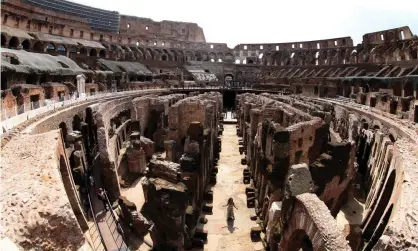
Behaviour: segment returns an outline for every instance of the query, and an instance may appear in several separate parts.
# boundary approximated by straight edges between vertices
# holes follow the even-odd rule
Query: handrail
[[[107,195],[107,193],[105,193],[105,195],[109,208],[110,206],[110,211],[113,218],[119,227],[118,229],[122,232],[120,233],[123,239],[126,240],[126,236],[125,238],[122,228],[120,226],[119,222],[117,220],[112,208],[111,209],[111,204],[109,199]],[[148,247],[153,248],[153,245],[151,244],[143,238],[141,237],[139,237]]]
[[[105,251],[109,251],[108,250],[105,244],[101,231],[97,222],[97,221],[91,200],[90,193],[90,184],[89,184],[87,176],[86,176],[85,180],[85,184],[87,188],[87,192],[88,200],[89,204],[93,219],[95,225],[99,234],[100,239],[103,247]]]
[[[116,225],[116,228],[119,234],[122,238],[122,240],[121,247],[118,247],[120,251],[123,244],[125,244],[126,248],[125,250],[130,251],[130,250],[127,244],[126,243],[126,238],[123,232],[123,230],[120,225],[119,221],[117,219],[115,214],[114,214],[112,206],[106,192],[103,194],[105,195],[106,203],[108,204],[109,210],[111,214],[112,218]],[[113,236],[113,232],[112,235],[113,239],[114,238]],[[115,239],[114,239],[116,244],[117,244]]]

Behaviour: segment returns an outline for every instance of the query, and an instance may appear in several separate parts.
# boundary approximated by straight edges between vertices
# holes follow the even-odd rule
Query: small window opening
[[[337,40],[335,40],[334,43],[335,46],[339,45],[338,44]]]
[[[20,18],[18,16],[16,19],[16,27],[19,27],[20,22]]]
[[[94,36],[94,33],[90,33],[90,40],[93,40]]]
[[[128,22],[127,27],[128,30],[130,28],[130,24]]]
[[[244,45],[244,50],[247,50],[247,45]]]
[[[153,44],[155,47],[157,44],[157,42],[155,40]]]
[[[279,45],[276,45],[276,51],[280,50],[279,49]]]
[[[84,34],[84,31],[80,31],[80,38],[83,38]]]
[[[27,23],[26,28],[30,30],[31,26],[31,20],[28,20]]]
[[[403,29],[401,32],[401,39],[404,40],[405,39],[405,35]]]
[[[381,34],[380,37],[382,41],[384,40],[384,36],[385,35]]]
[[[317,43],[317,49],[320,49],[320,43]]]
[[[72,37],[74,34],[74,29],[70,29],[70,36]]]
[[[165,46],[165,42],[163,40],[162,45],[163,46]]]
[[[299,48],[303,48],[303,44],[301,44],[300,43]]]
[[[144,28],[147,30],[149,30],[149,27],[147,26]]]
[[[215,47],[212,45],[210,45],[210,48],[213,49]]]
[[[138,40],[136,43],[136,46],[140,46],[138,45],[140,44]]]
[[[52,34],[53,30],[53,26],[49,26],[49,34]]]
[[[260,49],[263,49],[263,45],[260,45]]]
[[[295,44],[292,44],[292,48],[295,48]]]

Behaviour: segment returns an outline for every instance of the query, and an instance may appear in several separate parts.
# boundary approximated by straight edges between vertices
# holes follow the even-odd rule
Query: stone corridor
[[[242,183],[244,165],[241,165],[241,158],[244,156],[239,153],[238,137],[236,134],[236,124],[224,124],[224,131],[222,136],[222,148],[218,165],[217,183],[213,188],[213,215],[206,215],[208,221],[204,228],[208,233],[208,240],[204,250],[207,251],[217,251],[224,250],[233,251],[238,250],[242,251],[263,250],[261,241],[256,243],[251,241],[250,234],[251,227],[256,225],[256,221],[252,221],[249,216],[254,213],[254,209],[247,208],[245,190],[246,185]],[[226,207],[222,207],[226,204],[229,197],[232,197],[238,210],[234,209],[235,217],[234,224],[227,225],[226,216]]]

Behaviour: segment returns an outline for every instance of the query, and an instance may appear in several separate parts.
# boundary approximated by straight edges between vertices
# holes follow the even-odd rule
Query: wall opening
[[[405,39],[405,35],[403,30],[401,30],[401,39],[404,40]]]
[[[223,104],[224,108],[228,109],[232,109],[234,110],[235,108],[236,92],[232,91],[225,91],[223,95]]]
[[[12,37],[9,42],[9,48],[16,48],[19,46],[19,42],[20,43],[18,38],[16,37]]]

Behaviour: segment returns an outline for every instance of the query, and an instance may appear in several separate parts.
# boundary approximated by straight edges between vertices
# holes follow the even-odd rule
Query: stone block
[[[254,197],[250,197],[248,198],[247,199],[247,208],[254,208],[255,206],[255,199]]]
[[[204,204],[202,208],[202,211],[206,213],[210,213],[210,215],[213,211],[213,205],[211,204]]]
[[[195,232],[194,237],[202,240],[207,240],[208,233],[207,230],[200,229],[196,229]]]
[[[260,236],[262,229],[260,226],[255,226],[251,228],[251,230],[250,235],[252,240],[259,239],[260,239]]]
[[[250,187],[246,187],[245,190],[246,195],[248,192],[255,192],[255,188]]]
[[[242,158],[241,160],[241,164],[244,165],[248,164],[247,163],[247,162],[246,158]]]
[[[209,192],[205,192],[204,195],[204,199],[205,201],[209,201],[209,202],[213,201],[213,191],[207,191]]]
[[[208,221],[208,219],[204,217],[202,218],[200,218],[199,222],[202,224],[206,224]]]
[[[245,177],[244,175],[243,179],[243,183],[246,184],[250,184],[250,179],[251,181],[250,177]]]

